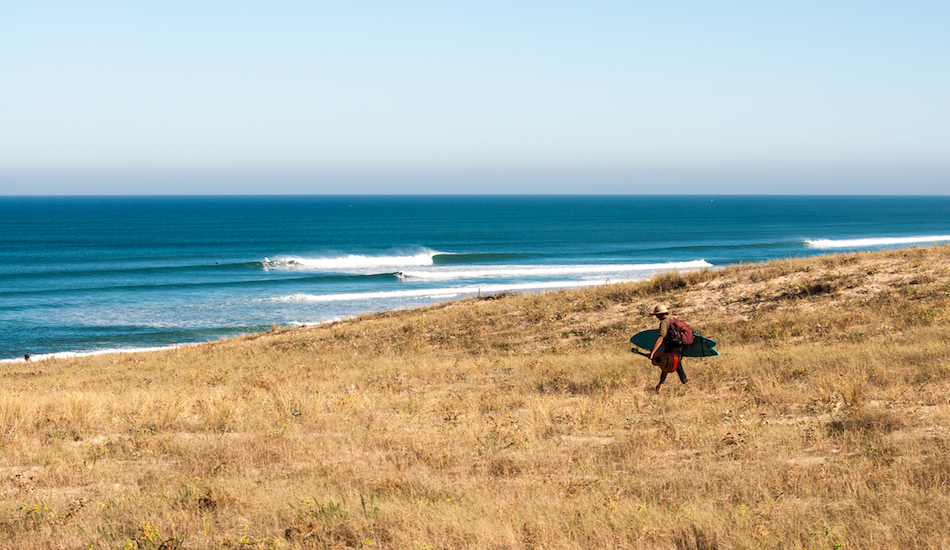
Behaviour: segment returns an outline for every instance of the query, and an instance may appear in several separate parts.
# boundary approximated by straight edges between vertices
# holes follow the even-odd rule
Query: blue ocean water
[[[476,294],[591,285],[644,278],[662,270],[699,268],[832,252],[950,241],[950,197],[546,196],[251,196],[237,197],[0,197],[0,360],[65,352],[83,353],[163,347],[264,330],[271,326],[322,322],[374,311],[404,309]]]

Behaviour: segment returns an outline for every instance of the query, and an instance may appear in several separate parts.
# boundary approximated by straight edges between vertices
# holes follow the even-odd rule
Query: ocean
[[[56,354],[114,352],[168,347],[263,331],[271,327],[318,323],[379,311],[411,308],[468,296],[608,284],[645,278],[669,269],[686,270],[828,253],[950,242],[950,197],[648,196],[290,196],[164,197],[0,197],[0,360],[20,360],[28,351],[35,359]]]

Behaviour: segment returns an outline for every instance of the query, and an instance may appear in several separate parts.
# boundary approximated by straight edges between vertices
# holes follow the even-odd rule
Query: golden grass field
[[[581,548],[681,549],[946,549],[950,539],[950,246],[775,261],[570,291],[474,298],[411,311],[377,314],[325,325],[268,332],[175,350],[0,364],[0,549],[286,549],[309,548],[434,549],[554,549]],[[719,341],[720,357],[685,360],[689,384],[670,376],[659,395],[653,391],[660,371],[630,351],[629,335],[657,324],[647,313],[662,301],[700,333]]]

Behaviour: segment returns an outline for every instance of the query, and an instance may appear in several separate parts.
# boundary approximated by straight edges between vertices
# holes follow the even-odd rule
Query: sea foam
[[[931,236],[893,237],[849,239],[825,239],[805,240],[806,245],[811,248],[824,249],[853,248],[858,248],[921,243],[933,243],[950,241],[950,235]]]
[[[200,345],[200,343],[181,343],[168,346],[148,347],[111,348],[91,351],[75,351],[59,352],[44,354],[30,354],[30,361],[42,361],[46,359],[57,359],[83,357],[115,354],[138,353],[178,349],[179,348]],[[11,359],[0,359],[0,363],[21,363],[26,362],[26,358],[15,358]]]
[[[456,267],[451,270],[432,269],[426,270],[402,270],[399,275],[406,278],[437,280],[468,278],[509,277],[531,277],[573,275],[589,276],[609,273],[614,274],[654,272],[681,269],[685,270],[712,267],[710,263],[703,260],[650,264],[595,264],[573,265],[515,265],[481,266],[462,269]]]
[[[489,294],[506,291],[527,290],[544,290],[595,286],[591,281],[549,281],[547,282],[507,284],[472,285],[424,289],[354,293],[326,294],[321,295],[297,294],[269,299],[273,301],[294,302],[336,302],[366,300],[426,298],[430,299],[455,298],[468,295]],[[617,280],[610,283],[630,282],[627,280]]]
[[[351,269],[356,268],[381,267],[427,266],[433,264],[433,257],[444,253],[432,251],[427,251],[409,255],[373,256],[350,254],[336,257],[316,258],[288,257],[272,260],[265,258],[262,264],[265,269],[282,268],[297,268],[301,267],[315,269]]]

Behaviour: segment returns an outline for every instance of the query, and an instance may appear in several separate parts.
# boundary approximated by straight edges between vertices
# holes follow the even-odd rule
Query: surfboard
[[[694,342],[690,345],[685,347],[683,351],[683,357],[706,357],[719,355],[719,353],[714,347],[717,343],[716,341],[694,333]],[[635,345],[648,351],[651,350],[657,339],[659,334],[658,329],[651,329],[637,333],[629,339]],[[665,345],[661,345],[658,351],[664,351]]]

